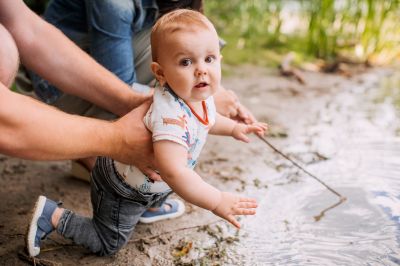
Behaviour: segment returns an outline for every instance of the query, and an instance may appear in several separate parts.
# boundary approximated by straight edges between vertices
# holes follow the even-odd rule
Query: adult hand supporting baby
[[[219,90],[214,94],[214,98],[217,110],[221,115],[225,116],[242,123],[249,124],[256,122],[256,120],[252,113],[244,106],[240,102],[236,94],[232,90],[228,90],[221,86],[220,86]]]
[[[149,108],[153,100],[147,100],[140,106],[118,120],[114,122],[118,126],[121,137],[117,138],[121,140],[119,148],[120,152],[118,152],[112,158],[116,160],[128,164],[133,164],[154,181],[161,181],[161,177],[154,171],[155,167],[155,163],[153,145],[150,132],[147,129],[142,121],[142,119]],[[141,121],[139,124],[138,121]]]

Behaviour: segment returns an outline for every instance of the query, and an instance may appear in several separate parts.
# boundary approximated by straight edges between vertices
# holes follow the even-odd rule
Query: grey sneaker
[[[39,196],[35,205],[34,209],[32,213],[32,218],[28,228],[28,230],[25,241],[28,252],[31,257],[37,256],[40,252],[40,248],[41,240],[45,238],[55,229],[52,225],[51,220],[52,215],[59,204],[53,201],[48,199],[44,196]]]

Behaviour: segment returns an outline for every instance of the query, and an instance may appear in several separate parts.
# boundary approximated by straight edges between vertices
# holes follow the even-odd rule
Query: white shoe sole
[[[35,247],[35,238],[37,231],[37,222],[40,216],[43,211],[46,201],[46,197],[40,195],[35,205],[34,209],[32,213],[32,218],[28,228],[28,231],[26,237],[26,244],[29,255],[29,256],[33,257],[37,256],[40,252],[40,247]]]
[[[173,200],[178,202],[178,212],[173,213],[161,216],[155,217],[140,217],[138,222],[146,224],[164,220],[176,218],[182,215],[185,211],[185,206],[183,202],[179,200],[175,199]]]

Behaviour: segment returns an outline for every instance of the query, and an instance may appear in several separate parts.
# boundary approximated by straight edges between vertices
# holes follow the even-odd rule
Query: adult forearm
[[[55,160],[77,158],[99,155],[109,155],[113,154],[113,149],[118,146],[115,142],[119,139],[110,122],[106,122],[98,120],[65,114],[55,109],[30,98],[12,92],[0,84],[0,153],[27,159],[44,160]]]
[[[118,115],[122,115],[128,112],[137,105],[135,98],[140,96],[130,90],[129,86],[124,83],[96,62],[80,49],[57,29],[39,17],[27,8],[22,1],[8,0],[4,0],[0,7],[3,9],[0,13],[0,20],[10,32],[15,40],[19,51],[21,60],[26,66],[34,71],[68,94],[76,95],[108,110]]]

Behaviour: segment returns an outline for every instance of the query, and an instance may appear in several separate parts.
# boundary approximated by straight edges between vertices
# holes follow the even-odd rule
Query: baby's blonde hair
[[[208,29],[216,32],[216,31],[212,23],[204,15],[199,12],[191,10],[185,9],[178,9],[162,16],[156,23],[152,28],[151,37],[151,44],[152,58],[153,62],[157,62],[158,58],[158,51],[159,47],[163,47],[163,36],[167,35],[180,30],[194,30],[196,26],[198,28]]]

